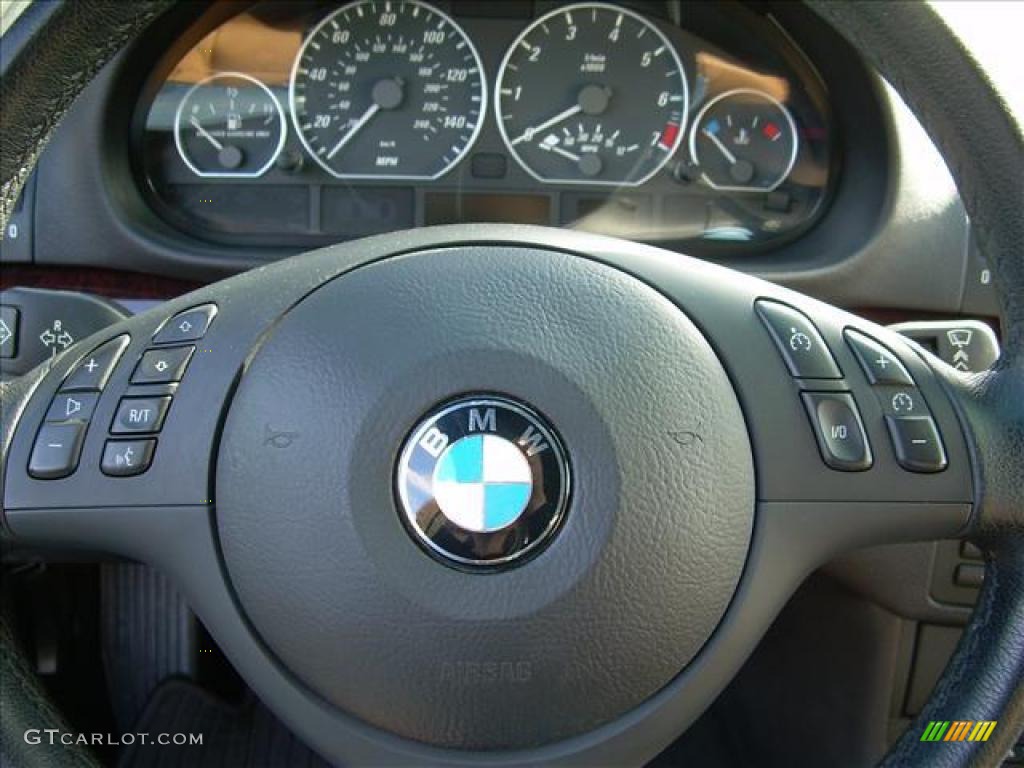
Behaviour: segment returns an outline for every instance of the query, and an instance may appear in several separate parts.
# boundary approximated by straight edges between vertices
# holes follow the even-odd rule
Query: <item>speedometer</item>
[[[640,15],[620,7],[598,3],[584,3],[560,8],[536,20],[513,42],[499,70],[495,102],[499,129],[511,153],[525,170],[540,181],[631,186],[642,184],[660,170],[680,145],[688,103],[688,86],[685,71],[675,49],[655,25]]]
[[[343,7],[322,20],[306,38],[294,63],[289,91],[292,116],[300,140],[317,163],[334,176],[344,178],[435,179],[449,171],[468,152],[481,128],[487,97],[483,70],[477,50],[454,21],[436,8],[414,0],[383,2],[367,0]]]

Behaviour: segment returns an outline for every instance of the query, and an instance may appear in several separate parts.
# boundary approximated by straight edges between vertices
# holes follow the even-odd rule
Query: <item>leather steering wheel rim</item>
[[[925,708],[886,758],[885,765],[998,765],[1024,723],[1024,340],[1024,169],[1024,140],[1021,129],[982,70],[934,12],[921,3],[809,3],[895,87],[924,125],[949,165],[1000,294],[1005,335],[1003,355],[991,370],[969,378],[944,369],[945,385],[970,429],[974,450],[976,499],[970,534],[986,551],[986,579],[976,608],[956,652]],[[74,99],[100,67],[170,6],[168,2],[34,3],[5,36],[0,99],[0,177],[3,181],[0,218],[5,223],[18,193],[52,131]],[[988,742],[969,742],[939,753],[919,737],[930,720],[956,719],[959,714],[1001,722]],[[4,444],[16,424],[19,408],[8,408],[4,416]],[[32,389],[28,383],[5,384],[4,403],[21,389]],[[977,125],[985,126],[986,141],[976,142]],[[5,733],[5,742],[21,735]]]

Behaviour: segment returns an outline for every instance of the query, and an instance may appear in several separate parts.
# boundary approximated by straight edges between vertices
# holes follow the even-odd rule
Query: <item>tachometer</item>
[[[322,167],[337,178],[435,179],[449,171],[469,150],[481,128],[487,97],[482,65],[475,47],[453,20],[437,9],[415,0],[384,2],[365,0],[341,8],[321,21],[305,39],[293,68],[289,96],[294,125],[305,148]]]
[[[688,86],[685,71],[675,49],[655,25],[637,13],[615,6],[595,2],[562,7],[537,19],[512,43],[499,70],[495,102],[499,129],[511,153],[528,173],[541,181],[633,186],[641,184],[660,170],[681,143],[688,102]]]

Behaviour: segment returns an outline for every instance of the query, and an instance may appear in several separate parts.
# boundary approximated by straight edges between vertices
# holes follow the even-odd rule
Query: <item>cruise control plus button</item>
[[[115,434],[148,433],[160,431],[172,398],[168,396],[161,397],[125,397],[121,399],[110,431]]]
[[[38,432],[29,463],[28,471],[31,476],[38,479],[58,479],[72,474],[77,467],[87,424],[80,422],[71,422],[60,424],[44,423]]]
[[[106,475],[118,477],[134,476],[143,473],[150,467],[155,450],[156,442],[154,438],[135,440],[110,440],[106,441],[101,462],[101,471]]]
[[[854,398],[849,393],[803,393],[802,397],[811,420],[823,459],[828,466],[841,471],[861,471],[872,467],[872,455]]]
[[[841,378],[842,374],[824,340],[810,320],[801,313],[786,305],[766,300],[758,300],[755,304],[756,309],[772,336],[792,376],[802,378],[836,379]]]
[[[182,377],[194,351],[194,346],[149,350],[145,352],[136,367],[131,380],[132,384],[148,384],[178,382]]]
[[[128,335],[122,335],[102,345],[77,363],[65,380],[60,391],[101,391],[107,382],[129,340]]]
[[[99,393],[79,393],[62,393],[55,396],[46,415],[46,422],[80,421],[88,422],[98,401]]]
[[[187,310],[176,315],[166,322],[153,337],[153,344],[166,344],[197,340],[203,337],[218,311],[216,305],[207,304]]]
[[[870,383],[874,385],[881,384],[887,384],[913,387],[915,383],[907,370],[895,354],[873,339],[853,330],[847,329],[845,333],[846,340],[852,349]]]
[[[946,468],[947,460],[942,443],[933,419],[929,416],[900,416],[886,415],[885,419],[899,464],[908,471],[924,473],[939,472]]]

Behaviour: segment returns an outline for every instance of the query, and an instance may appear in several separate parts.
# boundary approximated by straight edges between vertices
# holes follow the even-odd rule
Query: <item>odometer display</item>
[[[294,127],[307,151],[328,172],[340,178],[436,179],[448,172],[469,150],[481,128],[487,98],[484,74],[477,51],[461,29],[446,15],[431,6],[412,0],[379,3],[368,0],[343,7],[320,22],[305,39],[294,65],[289,92]]]
[[[511,153],[525,170],[540,181],[623,186],[640,185],[660,170],[682,141],[688,104],[688,88],[685,71],[673,46],[651,22],[626,9],[596,2],[563,7],[536,20],[515,40],[506,55],[499,71],[495,101],[498,125]]]

